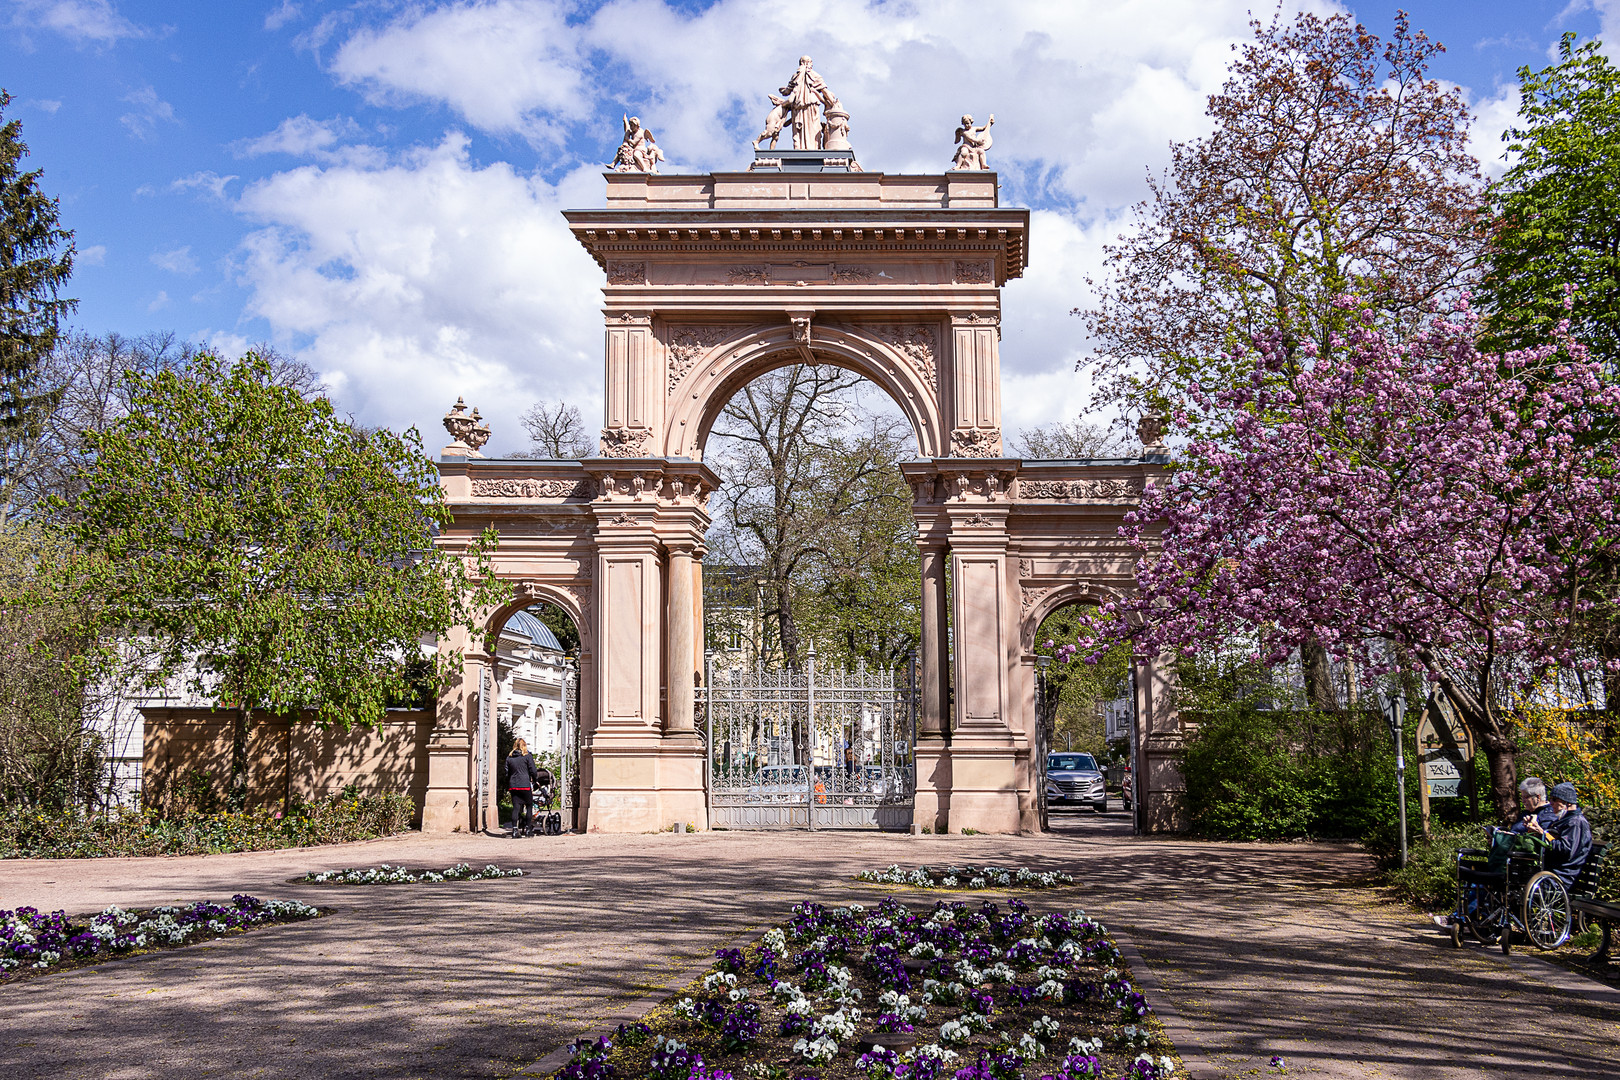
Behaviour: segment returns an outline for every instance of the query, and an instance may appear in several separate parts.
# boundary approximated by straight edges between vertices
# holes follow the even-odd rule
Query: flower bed
[[[0,858],[87,858],[121,856],[183,855],[321,845],[369,839],[408,830],[415,810],[409,796],[392,793],[374,796],[340,795],[298,805],[286,813],[264,809],[245,812],[188,813],[166,818],[153,811],[117,810],[107,816],[85,816],[74,811],[48,812],[19,807],[0,809]]]
[[[800,903],[785,926],[774,928],[749,950],[721,949],[711,972],[637,1024],[621,1025],[614,1036],[575,1043],[572,1060],[555,1075],[558,1080],[1006,1080],[1109,1078],[1157,1080],[1175,1072],[1168,1046],[1104,928],[1078,911],[1037,916],[1016,898],[1003,911],[991,903],[940,902],[918,915],[890,897],[873,909]]]
[[[523,876],[525,872],[519,868],[503,869],[492,863],[476,871],[469,864],[461,863],[447,868],[443,871],[425,870],[414,872],[406,868],[387,864],[374,868],[358,868],[309,873],[302,880],[320,884],[371,885],[480,880]]]
[[[1007,868],[969,865],[933,866],[923,865],[911,871],[893,863],[888,868],[878,871],[862,871],[856,875],[856,879],[868,882],[931,889],[939,888],[964,890],[1017,888],[1034,889],[1054,888],[1075,884],[1072,875],[1057,871],[1037,872],[1024,867]]]
[[[200,901],[188,907],[163,906],[144,911],[126,911],[113,906],[90,918],[68,917],[63,910],[44,915],[32,906],[0,911],[0,981],[40,973],[54,969],[100,962],[113,956],[186,945],[265,925],[316,918],[320,910],[297,901],[264,901],[238,893],[227,906]]]

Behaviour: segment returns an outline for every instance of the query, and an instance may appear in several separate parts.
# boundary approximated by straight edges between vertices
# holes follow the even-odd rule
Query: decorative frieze
[[[593,483],[589,478],[577,479],[556,479],[476,478],[472,480],[472,496],[480,498],[590,498],[593,494]]]
[[[733,284],[768,284],[768,269],[762,265],[740,265],[730,267],[727,272],[727,281]]]
[[[1075,480],[1035,480],[1024,478],[1017,482],[1018,498],[1028,499],[1083,500],[1134,500],[1142,493],[1140,482],[1127,478],[1098,478]]]
[[[874,270],[867,266],[850,266],[846,267],[835,267],[832,274],[832,281],[839,284],[863,284],[871,282],[875,276]]]

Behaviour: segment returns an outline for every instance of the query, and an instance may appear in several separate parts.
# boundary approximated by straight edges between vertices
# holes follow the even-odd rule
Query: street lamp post
[[[1408,860],[1408,845],[1404,780],[1404,757],[1402,727],[1404,717],[1405,703],[1404,694],[1379,692],[1380,709],[1391,731],[1395,746],[1400,847],[1400,866],[1405,867]]]

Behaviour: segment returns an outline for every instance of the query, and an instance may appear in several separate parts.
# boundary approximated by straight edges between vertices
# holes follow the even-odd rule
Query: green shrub
[[[1404,868],[1398,866],[1398,852],[1385,871],[1384,878],[1399,899],[1427,911],[1441,913],[1451,911],[1455,904],[1457,882],[1455,853],[1458,848],[1483,846],[1484,838],[1480,827],[1467,828],[1441,828],[1432,830],[1430,839],[1425,842],[1420,833],[1409,840],[1408,863]]]
[[[87,858],[120,856],[183,855],[321,845],[373,838],[407,830],[415,810],[409,797],[398,793],[362,797],[347,791],[334,796],[293,806],[287,813],[265,809],[242,812],[187,812],[166,818],[153,811],[116,810],[106,816],[87,816],[72,810],[53,812],[16,807],[0,810],[0,858]]]
[[[1197,714],[1201,726],[1185,747],[1182,764],[1186,785],[1185,806],[1195,832],[1216,838],[1237,840],[1305,837],[1363,838],[1397,821],[1394,755],[1381,720],[1363,713],[1324,714],[1307,710],[1263,709],[1238,700]],[[1416,791],[1409,768],[1409,813],[1415,814]]]

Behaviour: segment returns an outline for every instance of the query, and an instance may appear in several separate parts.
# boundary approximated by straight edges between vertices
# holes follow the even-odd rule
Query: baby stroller
[[[534,824],[528,835],[560,835],[562,831],[562,816],[559,810],[546,813],[537,809],[534,820]],[[535,792],[537,807],[544,807],[550,804],[553,794],[552,785],[543,783]]]

